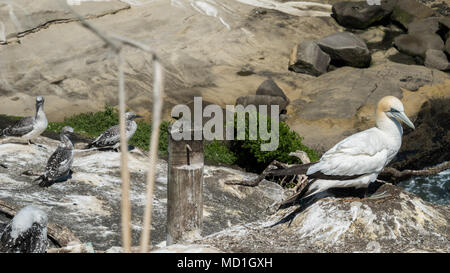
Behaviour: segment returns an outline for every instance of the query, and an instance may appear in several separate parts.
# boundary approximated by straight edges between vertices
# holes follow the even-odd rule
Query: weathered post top
[[[167,218],[167,245],[189,241],[195,239],[200,238],[202,229],[203,205],[203,167],[204,163],[203,144],[203,140],[194,140],[194,130],[190,130],[191,136],[191,140],[182,139],[180,140],[175,140],[172,135],[172,128],[170,125],[169,130],[169,140],[168,151],[169,155],[168,174],[168,195]]]

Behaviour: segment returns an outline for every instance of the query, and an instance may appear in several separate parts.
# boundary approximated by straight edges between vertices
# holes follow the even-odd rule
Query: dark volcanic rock
[[[317,42],[321,49],[331,57],[332,64],[341,65],[345,65],[362,68],[369,66],[371,61],[371,55],[364,41],[359,37],[349,32],[338,32],[319,39]]]
[[[303,73],[310,74],[314,76],[318,76],[326,72],[331,59],[329,55],[323,52],[317,44],[317,43],[311,40],[302,41],[292,49],[289,62],[289,69],[298,73]]]
[[[386,10],[380,5],[369,5],[366,1],[356,2],[345,1],[343,2],[339,2],[333,5],[332,10],[332,17],[335,18],[338,23],[344,27],[360,29],[364,29],[376,23],[381,21],[390,14],[390,11]]]
[[[405,27],[412,22],[418,19],[423,19],[434,15],[434,11],[430,8],[420,3],[415,0],[396,0],[391,16],[391,19],[399,23]]]
[[[450,99],[433,99],[424,103],[419,112],[417,117],[414,121],[416,128],[415,130],[406,129],[404,135],[401,148],[395,160],[391,165],[396,168],[401,169],[421,169],[441,163],[450,160]]]
[[[394,44],[396,48],[400,51],[412,56],[418,56],[424,58],[427,50],[429,49],[444,50],[444,43],[439,35],[435,34],[415,33],[413,34],[404,34],[399,36],[394,39]]]
[[[272,79],[268,79],[261,83],[259,87],[257,88],[256,95],[261,95],[278,96],[282,97],[288,102],[290,101],[283,91]]]
[[[31,206],[27,206],[19,211],[16,215],[4,229],[0,236],[0,252],[11,253],[46,253],[48,245],[47,236],[47,226],[48,220],[45,212]]]
[[[425,66],[432,68],[433,68],[444,71],[450,69],[450,65],[444,52],[440,50],[429,49],[426,51],[425,62]]]
[[[283,110],[285,110],[288,103],[284,98],[280,96],[258,95],[249,95],[245,96],[237,97],[235,105],[241,105],[245,107],[249,105],[253,105],[256,106],[256,110],[259,111],[259,106],[262,105],[266,105],[267,107],[267,114],[270,115],[271,111],[271,105],[277,105],[279,106],[279,110],[280,114]]]

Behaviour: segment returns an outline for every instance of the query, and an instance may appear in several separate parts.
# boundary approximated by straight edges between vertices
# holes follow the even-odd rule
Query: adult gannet
[[[72,165],[73,159],[73,145],[68,136],[69,134],[73,133],[73,128],[69,126],[65,126],[61,131],[60,136],[61,143],[55,151],[50,157],[47,162],[44,174],[40,176],[32,182],[40,181],[39,186],[43,187],[47,187],[68,177],[70,173],[70,169]]]
[[[281,176],[294,173],[297,174],[305,174],[308,178],[308,184],[295,199],[305,198],[331,188],[343,188],[350,187],[367,189],[370,183],[375,181],[378,175],[381,171],[395,156],[401,147],[403,130],[399,120],[403,122],[414,130],[415,128],[404,112],[404,107],[400,100],[392,96],[386,96],[379,101],[376,112],[376,126],[348,137],[338,143],[324,154],[318,162],[306,164],[282,170],[272,170],[267,173],[274,176]]]
[[[35,139],[37,137],[43,132],[44,132],[47,127],[48,123],[46,116],[43,110],[44,100],[43,96],[36,96],[36,112],[35,116],[24,117],[17,122],[13,125],[6,128],[0,131],[0,136],[20,137],[28,141],[29,144],[31,144],[31,140]]]
[[[117,150],[120,145],[120,129],[119,125],[115,125],[104,132],[87,146],[86,148],[96,147],[99,148],[111,148]],[[137,123],[132,119],[143,117],[132,112],[125,113],[126,127],[126,139],[127,141],[135,134],[137,127]]]

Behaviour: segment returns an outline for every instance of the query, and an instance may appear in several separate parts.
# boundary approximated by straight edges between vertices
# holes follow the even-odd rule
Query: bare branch
[[[147,188],[146,203],[143,221],[143,228],[141,236],[140,249],[141,252],[148,252],[150,239],[152,211],[153,199],[154,183],[158,153],[158,147],[160,126],[164,92],[163,87],[163,78],[162,67],[158,60],[154,59],[153,61],[154,65],[154,82],[153,91],[154,95],[153,116],[153,126],[150,143],[150,150],[149,154],[150,158],[149,167],[147,178]]]
[[[436,174],[441,172],[450,168],[450,161],[447,161],[435,167],[430,168],[421,170],[406,170],[400,171],[394,168],[390,167],[386,167],[382,170],[381,174],[389,174],[397,178],[405,177],[410,176],[424,176]]]
[[[311,162],[309,157],[307,153],[303,151],[299,150],[297,150],[297,151],[289,153],[289,156],[293,156],[299,158],[302,162],[302,164],[306,164]]]

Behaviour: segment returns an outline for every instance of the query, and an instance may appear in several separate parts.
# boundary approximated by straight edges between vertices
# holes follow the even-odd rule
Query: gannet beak
[[[415,127],[414,125],[406,115],[404,112],[398,112],[394,114],[396,118],[397,118],[402,121],[407,125],[413,129],[414,131]]]
[[[143,116],[141,115],[136,115],[135,118],[143,118]]]

